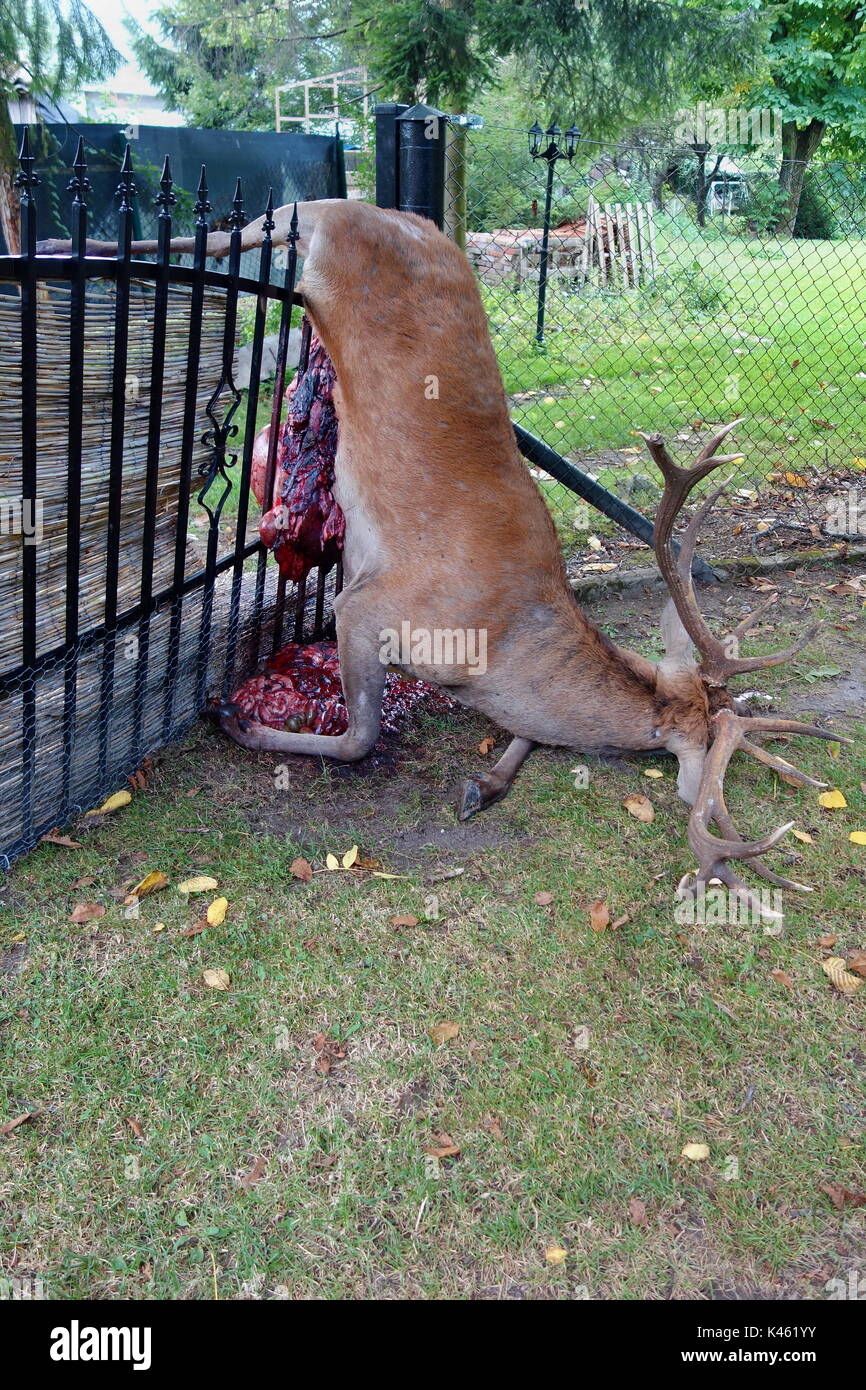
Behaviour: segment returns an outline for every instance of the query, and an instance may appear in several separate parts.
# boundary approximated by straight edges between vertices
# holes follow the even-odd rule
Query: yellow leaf
[[[644,770],[643,775],[648,778],[655,779],[661,779],[664,775],[660,769],[654,768],[648,768]]]
[[[562,1265],[565,1261],[567,1257],[567,1252],[562,1246],[550,1246],[545,1253],[545,1259],[550,1265],[557,1266]]]
[[[163,932],[166,928],[166,924],[161,921],[154,923],[152,930],[156,934]]]
[[[835,761],[840,759],[841,745],[836,742],[828,743],[828,753]]]
[[[847,970],[845,960],[841,957],[832,956],[822,961],[822,968],[835,987],[844,994],[852,995],[862,986],[863,980]]]
[[[710,1147],[705,1143],[688,1142],[683,1148],[681,1152],[681,1156],[695,1162],[706,1160],[709,1156],[710,1152]]]
[[[460,1025],[452,1021],[445,1021],[436,1025],[429,1030],[431,1038],[438,1046],[460,1035]]]
[[[622,806],[633,816],[645,823],[651,823],[654,819],[655,813],[651,802],[643,794],[632,793],[623,800]]]
[[[799,842],[810,844],[814,842],[812,836],[806,832],[792,827],[791,833]]]
[[[336,870],[340,868],[340,863],[336,856],[329,852],[326,857],[326,868],[330,870]]]
[[[785,472],[785,478],[789,485],[798,488],[806,488],[809,486],[808,481],[798,474],[791,472]]]
[[[343,869],[349,869],[357,862],[359,855],[359,847],[355,845],[342,856],[342,865]]]
[[[860,845],[866,845],[866,831],[852,831],[849,835],[849,839],[852,843]]]
[[[122,790],[109,797],[102,805],[95,809],[88,812],[87,815],[108,814],[130,803],[132,799],[131,793],[127,790]]]
[[[137,885],[131,890],[126,901],[137,898],[138,899],[165,888],[169,882],[168,876],[160,871],[152,871]]]
[[[209,906],[206,913],[206,918],[209,925],[219,925],[224,922],[228,907],[228,900],[222,896],[215,899]]]
[[[190,894],[214,891],[218,887],[218,883],[216,879],[212,877],[204,875],[192,877],[182,882],[178,885],[178,891],[184,894]]]
[[[227,972],[221,969],[204,969],[202,978],[207,986],[220,991],[227,991],[230,986],[230,978]]]
[[[866,470],[866,458],[860,457],[852,457],[852,465],[860,470]]]
[[[818,798],[820,805],[827,809],[839,809],[847,807],[847,802],[841,792],[837,788],[820,794]]]

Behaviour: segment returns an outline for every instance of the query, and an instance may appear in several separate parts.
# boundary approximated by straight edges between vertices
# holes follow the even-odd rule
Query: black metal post
[[[382,103],[375,106],[375,139],[376,205],[383,208],[399,208],[398,147],[398,136],[396,118],[408,110],[408,105],[397,103]]]
[[[537,120],[529,131],[530,143],[530,154],[533,159],[543,159],[547,165],[546,191],[540,266],[536,331],[536,344],[543,345],[549,250],[549,237],[552,203],[554,164],[564,158],[570,162],[575,154],[580,133],[573,124],[565,133],[565,148],[558,144],[562,133],[554,121],[544,133]],[[548,143],[545,148],[541,148],[542,134],[546,134]]]
[[[541,257],[540,262],[536,330],[536,342],[543,345],[549,245],[549,236],[552,202],[554,167],[554,160],[548,160]]]
[[[446,149],[446,116],[435,108],[419,104],[404,112],[395,119],[398,130],[398,208],[428,218],[441,230],[444,222],[445,153]]]

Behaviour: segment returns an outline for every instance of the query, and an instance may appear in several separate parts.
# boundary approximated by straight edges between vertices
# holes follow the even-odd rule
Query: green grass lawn
[[[595,451],[634,446],[636,429],[661,430],[671,437],[698,418],[711,422],[745,416],[739,442],[748,446],[739,477],[763,481],[768,468],[783,465],[798,470],[856,467],[851,460],[866,453],[866,248],[864,241],[752,241],[683,229],[662,218],[659,233],[659,277],[656,288],[623,293],[593,289],[577,292],[561,277],[549,282],[545,348],[535,345],[535,287],[486,286],[484,292],[507,392],[537,394],[514,402],[514,418],[562,452],[579,458]]]
[[[843,789],[849,809],[830,812],[744,757],[730,771],[728,800],[744,834],[793,818],[812,843],[789,841],[773,862],[816,887],[812,897],[786,895],[783,934],[766,934],[766,923],[690,925],[677,920],[675,885],[692,863],[670,760],[607,762],[549,750],[535,753],[507,801],[463,827],[453,819],[453,783],[478,764],[485,720],[466,714],[420,718],[385,763],[341,771],[296,758],[281,790],[270,758],[240,751],[207,726],[156,759],[147,790],[83,835],[78,851],[43,845],[12,868],[0,910],[0,1122],[37,1112],[0,1141],[0,1271],[41,1276],[49,1297],[708,1298],[740,1295],[824,1297],[823,1286],[863,1258],[864,1209],[834,1207],[825,1186],[864,1192],[863,991],[849,999],[836,992],[820,967],[831,934],[837,955],[864,945],[864,850],[847,839],[866,824],[866,768],[862,722],[836,721],[860,741],[834,761],[825,746],[800,741],[789,757]],[[803,679],[813,669],[862,670],[862,623],[853,597],[834,599],[826,644],[768,680],[773,691],[820,697],[835,678]],[[647,630],[646,603],[615,599],[599,615],[611,631]],[[154,869],[166,873],[170,886],[143,900],[138,918],[124,917],[123,892]],[[325,856],[355,846],[397,878],[325,868]],[[224,923],[187,935],[218,893],[229,899]],[[656,820],[641,824],[621,804],[635,790],[651,798]],[[192,874],[212,874],[220,888],[189,899],[176,886]],[[589,904],[603,896],[618,927],[593,931]],[[771,640],[777,646],[798,624],[797,592]],[[98,902],[105,914],[89,924],[69,921],[78,903]],[[437,1046],[429,1030],[448,1020],[459,1034]],[[297,855],[315,867],[310,883],[291,877]],[[203,971],[226,971],[229,989],[208,988]],[[703,1162],[681,1157],[687,1142],[710,1146]],[[590,785],[576,791],[571,768],[586,761]]]

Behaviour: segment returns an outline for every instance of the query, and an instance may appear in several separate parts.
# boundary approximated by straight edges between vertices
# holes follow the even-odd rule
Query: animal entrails
[[[700,864],[693,892],[715,877],[750,904],[762,906],[731,865],[744,859],[763,879],[792,888],[805,887],[774,874],[760,858],[790,827],[751,843],[741,839],[724,804],[723,777],[732,752],[739,747],[801,785],[822,786],[753,740],[769,734],[799,734],[838,740],[836,733],[782,719],[743,717],[726,687],[730,676],[776,665],[801,649],[813,634],[771,657],[739,657],[737,647],[762,610],[749,614],[724,642],[712,634],[697,607],[690,572],[698,530],[720,489],[705,501],[687,526],[677,558],[672,539],[673,525],[692,487],[712,471],[739,456],[716,453],[733,424],[718,432],[690,469],[675,465],[658,435],[644,438],[666,481],[656,520],[655,551],[671,595],[661,621],[666,654],[658,664],[615,644],[580,610],[570,590],[552,517],[518,450],[475,276],[464,254],[428,220],[343,199],[298,204],[298,250],[305,260],[300,286],[308,313],[335,366],[339,437],[334,494],[345,515],[344,587],[335,604],[340,663],[349,719],[346,731],[336,736],[271,729],[223,712],[222,728],[246,748],[354,760],[364,757],[378,736],[386,667],[382,654],[383,633],[485,633],[485,665],[470,665],[458,643],[414,647],[404,668],[487,716],[515,736],[492,771],[470,777],[461,788],[458,813],[463,820],[504,797],[527,755],[538,744],[559,745],[585,752],[667,750],[679,759],[678,792],[692,807],[687,836]],[[288,241],[293,207],[273,212],[273,242]],[[267,231],[264,217],[243,229],[242,249],[261,246]],[[208,236],[208,255],[228,252],[229,233]],[[180,238],[171,249],[191,252],[192,238]],[[156,242],[140,242],[133,252],[153,252]]]

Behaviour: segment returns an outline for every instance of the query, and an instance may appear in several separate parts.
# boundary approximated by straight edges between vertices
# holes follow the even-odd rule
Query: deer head
[[[676,749],[680,762],[679,792],[692,806],[687,836],[700,865],[693,885],[687,886],[688,874],[680,886],[681,892],[700,893],[711,879],[720,880],[748,905],[771,915],[735,871],[730,861],[747,861],[758,875],[773,884],[799,891],[813,891],[807,886],[773,873],[760,858],[792,828],[791,821],[760,840],[746,841],[738,834],[724,800],[724,776],[732,755],[738,747],[798,786],[826,787],[754,741],[768,735],[802,734],[838,742],[852,742],[833,732],[787,719],[747,716],[726,688],[731,677],[776,666],[791,658],[811,641],[820,625],[811,626],[792,647],[764,656],[740,657],[739,641],[776,599],[776,595],[747,615],[724,639],[714,635],[699,609],[690,574],[700,526],[730,480],[715,489],[696,510],[684,532],[676,555],[672,531],[683,505],[696,484],[721,465],[737,463],[742,454],[717,455],[720,444],[742,420],[735,420],[718,432],[703,448],[694,465],[684,469],[673,460],[660,434],[641,434],[664,479],[664,491],[656,514],[654,542],[658,565],[671,595],[660,620],[667,654],[658,667],[661,686],[677,674],[696,676],[704,687],[709,715],[709,745],[685,738],[682,752]],[[714,822],[721,835],[710,831]]]

